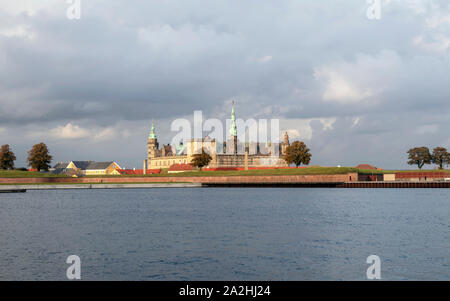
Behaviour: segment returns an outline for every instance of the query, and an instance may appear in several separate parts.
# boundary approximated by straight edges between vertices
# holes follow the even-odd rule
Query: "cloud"
[[[98,132],[94,134],[93,139],[98,141],[109,140],[114,139],[116,136],[116,131],[112,128],[105,128],[107,129],[103,129]]]
[[[356,127],[359,123],[361,119],[359,116],[357,118],[356,116],[353,120],[353,122],[351,126],[352,127]]]
[[[324,131],[329,130],[333,130],[333,124],[336,122],[337,118],[335,117],[331,117],[333,118],[323,118],[319,119],[320,121],[323,125],[323,129]]]
[[[439,129],[439,125],[435,124],[431,124],[427,125],[423,125],[416,128],[415,132],[418,134],[424,135],[425,134],[433,134],[437,133]]]
[[[442,34],[435,34],[431,37],[428,37],[424,35],[417,36],[414,40],[414,44],[428,51],[437,52],[443,52],[447,51],[450,47],[450,37]]]
[[[434,14],[425,20],[425,24],[424,28],[421,33],[413,39],[413,44],[425,50],[433,52],[442,53],[447,51],[450,47],[450,14],[442,14],[442,11]]]
[[[315,74],[314,75],[317,80],[325,82],[325,90],[323,94],[323,99],[327,101],[335,101],[339,103],[345,104],[349,103],[358,102],[369,97],[373,95],[373,92],[369,89],[361,89],[351,82],[351,79],[346,79],[340,74],[338,72],[326,67],[322,67],[315,70]]]
[[[0,0],[0,4],[2,12],[5,12],[11,15],[15,16],[24,14],[28,16],[34,16],[39,12],[44,10],[48,12],[58,7],[61,7],[61,1],[63,6],[65,1],[51,0],[42,1],[28,0],[16,0],[12,1],[6,0]]]
[[[286,130],[281,132],[281,137],[283,137],[284,133],[286,133],[287,131],[290,141],[297,139],[301,139],[301,135],[299,131],[300,130],[294,129],[286,129]]]
[[[146,141],[151,120],[155,120],[161,143],[169,143],[175,133],[170,131],[171,120],[191,115],[194,110],[202,110],[206,118],[229,119],[231,99],[235,99],[238,118],[276,118],[281,120],[280,129],[288,129],[311,147],[315,164],[355,164],[369,156],[380,160],[376,165],[397,168],[407,167],[403,152],[420,139],[424,144],[439,145],[448,138],[442,129],[450,128],[450,87],[447,83],[450,68],[449,33],[450,2],[438,0],[399,0],[383,1],[381,21],[367,21],[365,1],[332,0],[320,1],[246,1],[236,5],[227,0],[217,0],[211,5],[197,0],[173,1],[147,0],[131,5],[125,1],[83,1],[81,20],[67,21],[66,11],[69,6],[66,1],[0,0],[0,128],[4,128],[1,139],[14,146],[20,160],[25,164],[26,152],[36,138],[49,143],[55,156],[80,157],[119,161],[128,166],[139,166],[146,153]],[[417,135],[417,131],[430,133],[434,135]],[[368,149],[366,153],[358,152],[358,147]]]
[[[266,63],[271,61],[272,60],[272,56],[268,55],[264,56],[258,59],[258,62],[261,63]]]
[[[0,28],[0,36],[3,36],[9,38],[23,38],[27,39],[32,40],[35,38],[35,34],[31,31],[30,27],[25,25],[21,25],[17,26],[8,28]]]
[[[63,126],[58,126],[54,128],[47,130],[33,130],[29,133],[31,137],[40,138],[50,137],[54,140],[80,140],[97,142],[108,141],[113,139],[119,136],[124,137],[129,136],[128,131],[118,131],[113,127],[93,127],[89,128],[80,126],[70,122]]]
[[[89,130],[85,129],[82,128],[77,125],[72,125],[72,123],[69,123],[64,126],[59,126],[56,128],[51,130],[50,132],[52,136],[58,139],[77,139],[86,138],[90,136],[90,134]]]
[[[400,59],[394,51],[384,50],[376,56],[362,54],[358,54],[354,62],[341,61],[332,63],[327,65],[314,68],[314,77],[317,81],[321,82],[324,88],[322,99],[326,101],[335,102],[341,104],[348,104],[357,103],[368,99],[384,91],[389,85],[389,78],[393,73],[397,71],[400,65]]]

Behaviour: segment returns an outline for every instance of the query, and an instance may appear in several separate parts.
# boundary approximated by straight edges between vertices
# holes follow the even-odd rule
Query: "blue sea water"
[[[212,188],[164,189],[79,190],[32,191],[22,194],[0,194],[0,280],[66,280],[67,257],[74,254],[81,258],[81,276],[83,280],[366,280],[367,256],[374,254],[381,258],[381,277],[385,280],[450,280],[450,189],[358,189]]]

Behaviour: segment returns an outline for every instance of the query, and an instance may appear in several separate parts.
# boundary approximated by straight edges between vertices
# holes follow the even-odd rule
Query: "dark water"
[[[30,191],[24,194],[0,194],[0,280],[66,280],[66,258],[73,254],[80,256],[82,263],[82,279],[89,280],[366,280],[367,257],[373,253],[381,258],[381,277],[386,280],[450,280],[450,190],[439,189],[226,189],[189,189]]]

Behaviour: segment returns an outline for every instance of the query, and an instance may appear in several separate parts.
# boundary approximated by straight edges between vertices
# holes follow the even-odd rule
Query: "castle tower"
[[[285,132],[283,142],[281,146],[281,151],[282,155],[285,155],[286,153],[286,149],[289,145],[290,147],[289,137],[287,132]]]
[[[152,125],[148,140],[148,160],[157,156],[157,152],[159,148],[159,144],[157,140],[157,137],[155,133],[155,128],[153,123],[152,121]]]
[[[231,124],[230,128],[229,133],[230,134],[229,141],[226,145],[227,145],[227,154],[232,154],[237,155],[238,140],[237,139],[237,133],[236,118],[234,104],[234,100],[233,102],[231,116]]]

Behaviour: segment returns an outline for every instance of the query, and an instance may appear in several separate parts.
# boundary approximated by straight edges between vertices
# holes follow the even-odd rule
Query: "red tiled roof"
[[[119,169],[118,172],[123,175],[141,175],[143,174],[143,170],[142,169],[134,170],[124,169],[126,170],[122,169]]]

